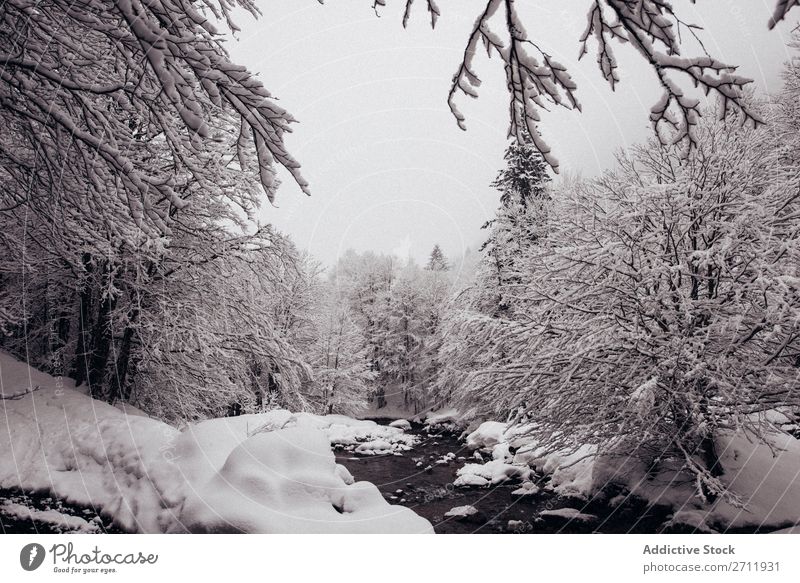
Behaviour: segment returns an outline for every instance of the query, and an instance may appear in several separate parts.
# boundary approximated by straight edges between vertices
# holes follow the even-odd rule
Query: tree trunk
[[[114,392],[106,383],[105,375],[111,351],[112,341],[112,332],[110,318],[117,300],[109,294],[105,294],[100,302],[93,332],[91,357],[88,375],[90,394],[93,398],[101,398],[110,402],[115,397]],[[103,273],[101,292],[108,287],[113,274],[110,268],[106,266]]]
[[[92,303],[91,274],[93,270],[90,253],[83,253],[82,261],[86,277],[82,283],[78,298],[77,331],[77,344],[70,376],[74,379],[77,387],[87,381],[88,374],[88,365],[87,361],[90,351],[90,345],[89,330],[91,326]]]

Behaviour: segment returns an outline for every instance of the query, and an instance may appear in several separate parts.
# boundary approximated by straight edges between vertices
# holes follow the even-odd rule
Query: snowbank
[[[729,528],[770,525],[781,526],[800,523],[800,441],[792,436],[775,431],[768,434],[769,445],[756,442],[744,434],[727,432],[720,434],[716,440],[722,466],[725,470],[722,480],[730,491],[739,497],[744,505],[743,509],[737,508],[722,500],[718,500],[711,509],[711,523],[723,523]]]
[[[767,412],[758,420],[775,424],[772,428],[764,426],[766,444],[742,431],[720,431],[714,439],[723,473],[719,478],[728,491],[740,501],[738,506],[721,497],[710,506],[698,497],[695,480],[685,470],[680,460],[663,460],[654,476],[634,458],[609,459],[605,458],[596,464],[594,479],[596,483],[612,483],[621,484],[634,495],[654,504],[662,504],[674,508],[675,512],[667,526],[685,526],[700,531],[710,531],[737,528],[777,528],[800,524],[800,440],[779,430],[785,424],[786,416],[779,412]]]
[[[142,532],[433,532],[429,523],[408,509],[388,505],[373,484],[352,482],[352,476],[337,465],[330,445],[331,441],[354,441],[383,433],[346,418],[293,415],[286,411],[204,421],[180,431],[154,419],[126,413],[82,394],[67,381],[44,375],[0,351],[0,457],[0,487],[49,492],[71,503],[98,507],[124,529]],[[395,444],[402,445],[403,438],[395,436]]]
[[[294,427],[254,435],[233,449],[222,466],[211,478],[192,490],[186,498],[179,523],[174,524],[169,531],[212,532],[308,533],[365,532],[426,532],[431,529],[429,524],[406,508],[388,505],[374,484],[362,482],[348,486],[339,474],[328,441],[321,432],[301,427]]]
[[[70,515],[54,510],[40,510],[32,509],[24,505],[11,502],[5,502],[0,507],[0,514],[23,520],[33,520],[38,523],[48,524],[56,530],[61,532],[84,533],[94,533],[100,531],[99,527],[96,523],[87,521],[81,517]]]

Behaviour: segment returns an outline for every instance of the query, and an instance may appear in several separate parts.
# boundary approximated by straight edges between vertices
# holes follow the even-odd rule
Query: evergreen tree
[[[450,269],[450,265],[441,249],[439,245],[435,244],[429,257],[426,269],[430,271],[447,271]]]
[[[522,141],[514,139],[504,154],[506,165],[491,185],[500,191],[500,204],[495,219],[488,221],[482,228],[490,230],[489,237],[480,249],[486,253],[479,272],[479,290],[476,299],[478,308],[493,316],[508,315],[511,304],[509,287],[519,283],[525,277],[519,273],[518,259],[541,238],[546,218],[546,210],[550,200],[549,187],[551,180],[546,162],[526,134]]]

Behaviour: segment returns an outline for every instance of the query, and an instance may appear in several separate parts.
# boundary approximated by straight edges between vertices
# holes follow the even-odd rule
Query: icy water
[[[437,533],[589,533],[594,532],[617,533],[656,533],[667,518],[667,510],[659,507],[649,508],[642,504],[632,503],[613,509],[598,501],[589,503],[560,497],[543,489],[537,496],[514,497],[511,493],[519,487],[518,483],[485,488],[455,488],[456,471],[466,463],[474,462],[473,455],[454,435],[445,433],[429,435],[421,427],[415,426],[412,432],[422,439],[414,449],[401,455],[369,456],[357,456],[337,451],[337,461],[348,468],[356,480],[373,482],[384,495],[388,502],[409,507],[432,523]],[[561,508],[573,508],[596,517],[592,522],[570,521],[554,517],[540,518],[539,512]],[[480,513],[471,522],[443,516],[452,508],[465,505],[474,506]],[[449,463],[436,463],[449,453],[456,454],[456,459]],[[547,482],[543,478],[538,485],[545,486]]]

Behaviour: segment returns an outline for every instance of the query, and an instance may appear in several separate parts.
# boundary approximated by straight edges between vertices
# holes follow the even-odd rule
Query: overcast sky
[[[287,141],[314,193],[309,199],[285,176],[274,207],[267,205],[262,217],[293,237],[298,245],[329,265],[348,248],[409,255],[422,262],[436,242],[453,258],[484,240],[480,227],[494,213],[499,196],[489,185],[502,165],[502,155],[507,143],[507,100],[500,60],[479,58],[476,65],[484,82],[477,101],[460,98],[461,111],[467,115],[468,132],[459,131],[445,103],[450,81],[461,57],[468,33],[485,0],[439,0],[442,15],[435,30],[431,31],[424,0],[419,0],[408,30],[401,27],[402,0],[390,0],[377,18],[370,0],[330,0],[323,6],[312,0],[267,0],[256,2],[264,14],[257,20],[242,13],[236,21],[242,30],[228,47],[235,60],[258,72],[265,85],[300,122]],[[588,0],[538,1],[527,6],[526,26],[542,47],[569,68],[578,85],[584,113],[561,111],[546,112],[540,129],[561,162],[562,170],[592,176],[611,166],[615,150],[648,137],[648,112],[659,95],[654,76],[629,47],[617,46],[623,80],[613,94],[601,78],[592,54],[577,64],[578,38],[584,27]],[[702,38],[711,55],[740,66],[739,72],[755,80],[758,91],[774,91],[780,87],[779,70],[791,52],[786,45],[792,25],[786,24],[769,33],[766,24],[776,0],[703,0],[693,7],[688,0],[675,0],[683,19],[703,26]]]

